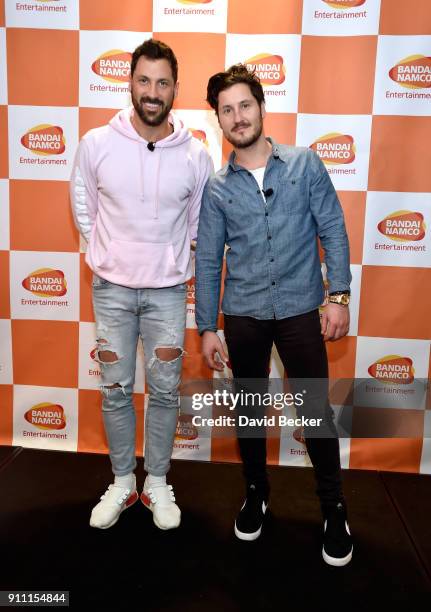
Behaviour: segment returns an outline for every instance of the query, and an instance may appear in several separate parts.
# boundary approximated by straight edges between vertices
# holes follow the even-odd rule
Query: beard
[[[172,108],[174,99],[174,94],[168,103],[164,103],[163,101],[156,98],[151,98],[147,96],[142,97],[138,100],[131,91],[131,98],[135,110],[142,122],[148,126],[155,127],[160,125],[164,122]],[[159,108],[158,110],[152,111],[145,110],[142,105],[146,103],[158,104]]]
[[[246,137],[238,136],[235,135],[235,130],[240,127],[249,127],[251,124],[244,122],[238,124],[234,126],[233,130],[229,134],[224,134],[229,143],[235,147],[241,149],[249,147],[258,141],[262,133],[263,127],[263,121],[261,116],[258,122],[254,127],[251,134]]]

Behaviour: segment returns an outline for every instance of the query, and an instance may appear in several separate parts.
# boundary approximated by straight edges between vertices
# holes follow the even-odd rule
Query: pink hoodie
[[[81,140],[74,163],[71,181],[71,200],[75,222],[80,232],[88,242],[86,260],[90,268],[99,276],[116,284],[134,288],[155,288],[173,286],[184,282],[192,276],[190,249],[190,240],[196,238],[202,192],[212,168],[212,162],[204,146],[194,138],[175,115],[171,114],[169,119],[175,131],[166,138],[157,142],[153,152],[147,148],[148,142],[138,135],[130,121],[131,108],[120,111],[114,116],[108,125],[90,130]]]

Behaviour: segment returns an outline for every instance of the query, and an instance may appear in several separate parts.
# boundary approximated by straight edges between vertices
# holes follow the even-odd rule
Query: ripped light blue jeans
[[[179,401],[178,389],[181,373],[186,312],[186,284],[171,287],[154,289],[133,289],[114,284],[94,275],[93,280],[93,303],[96,321],[97,353],[101,371],[102,410],[113,473],[119,476],[133,472],[136,466],[135,445],[136,420],[132,397],[135,375],[137,343],[140,337],[143,342],[145,361],[145,378],[149,394],[145,425],[145,471],[156,476],[163,476],[169,471],[177,420]],[[177,350],[170,352],[173,358],[163,359],[163,351],[157,351],[164,348]]]

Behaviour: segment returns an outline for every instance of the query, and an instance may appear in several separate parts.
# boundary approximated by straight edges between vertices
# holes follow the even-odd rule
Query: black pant
[[[249,391],[263,390],[262,386],[268,378],[270,358],[274,342],[289,379],[317,379],[326,385],[328,374],[328,365],[325,344],[322,337],[318,309],[308,313],[279,320],[259,320],[252,317],[225,315],[225,335],[234,379],[246,379]],[[320,417],[324,417],[328,430],[333,432],[333,436],[321,437],[309,437],[305,431],[305,440],[308,453],[314,468],[317,485],[317,493],[322,504],[332,504],[343,500],[341,478],[339,444],[332,418],[332,410],[329,405],[326,392],[325,400],[321,405]],[[263,426],[258,438],[239,435],[238,439],[245,477],[248,484],[253,483],[266,494],[269,490],[266,469],[266,431]]]

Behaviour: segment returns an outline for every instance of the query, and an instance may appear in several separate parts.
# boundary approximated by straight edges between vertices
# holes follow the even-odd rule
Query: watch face
[[[330,296],[329,300],[330,302],[339,304],[344,305],[348,305],[350,302],[350,296],[347,294],[339,294],[341,295],[336,295]]]

